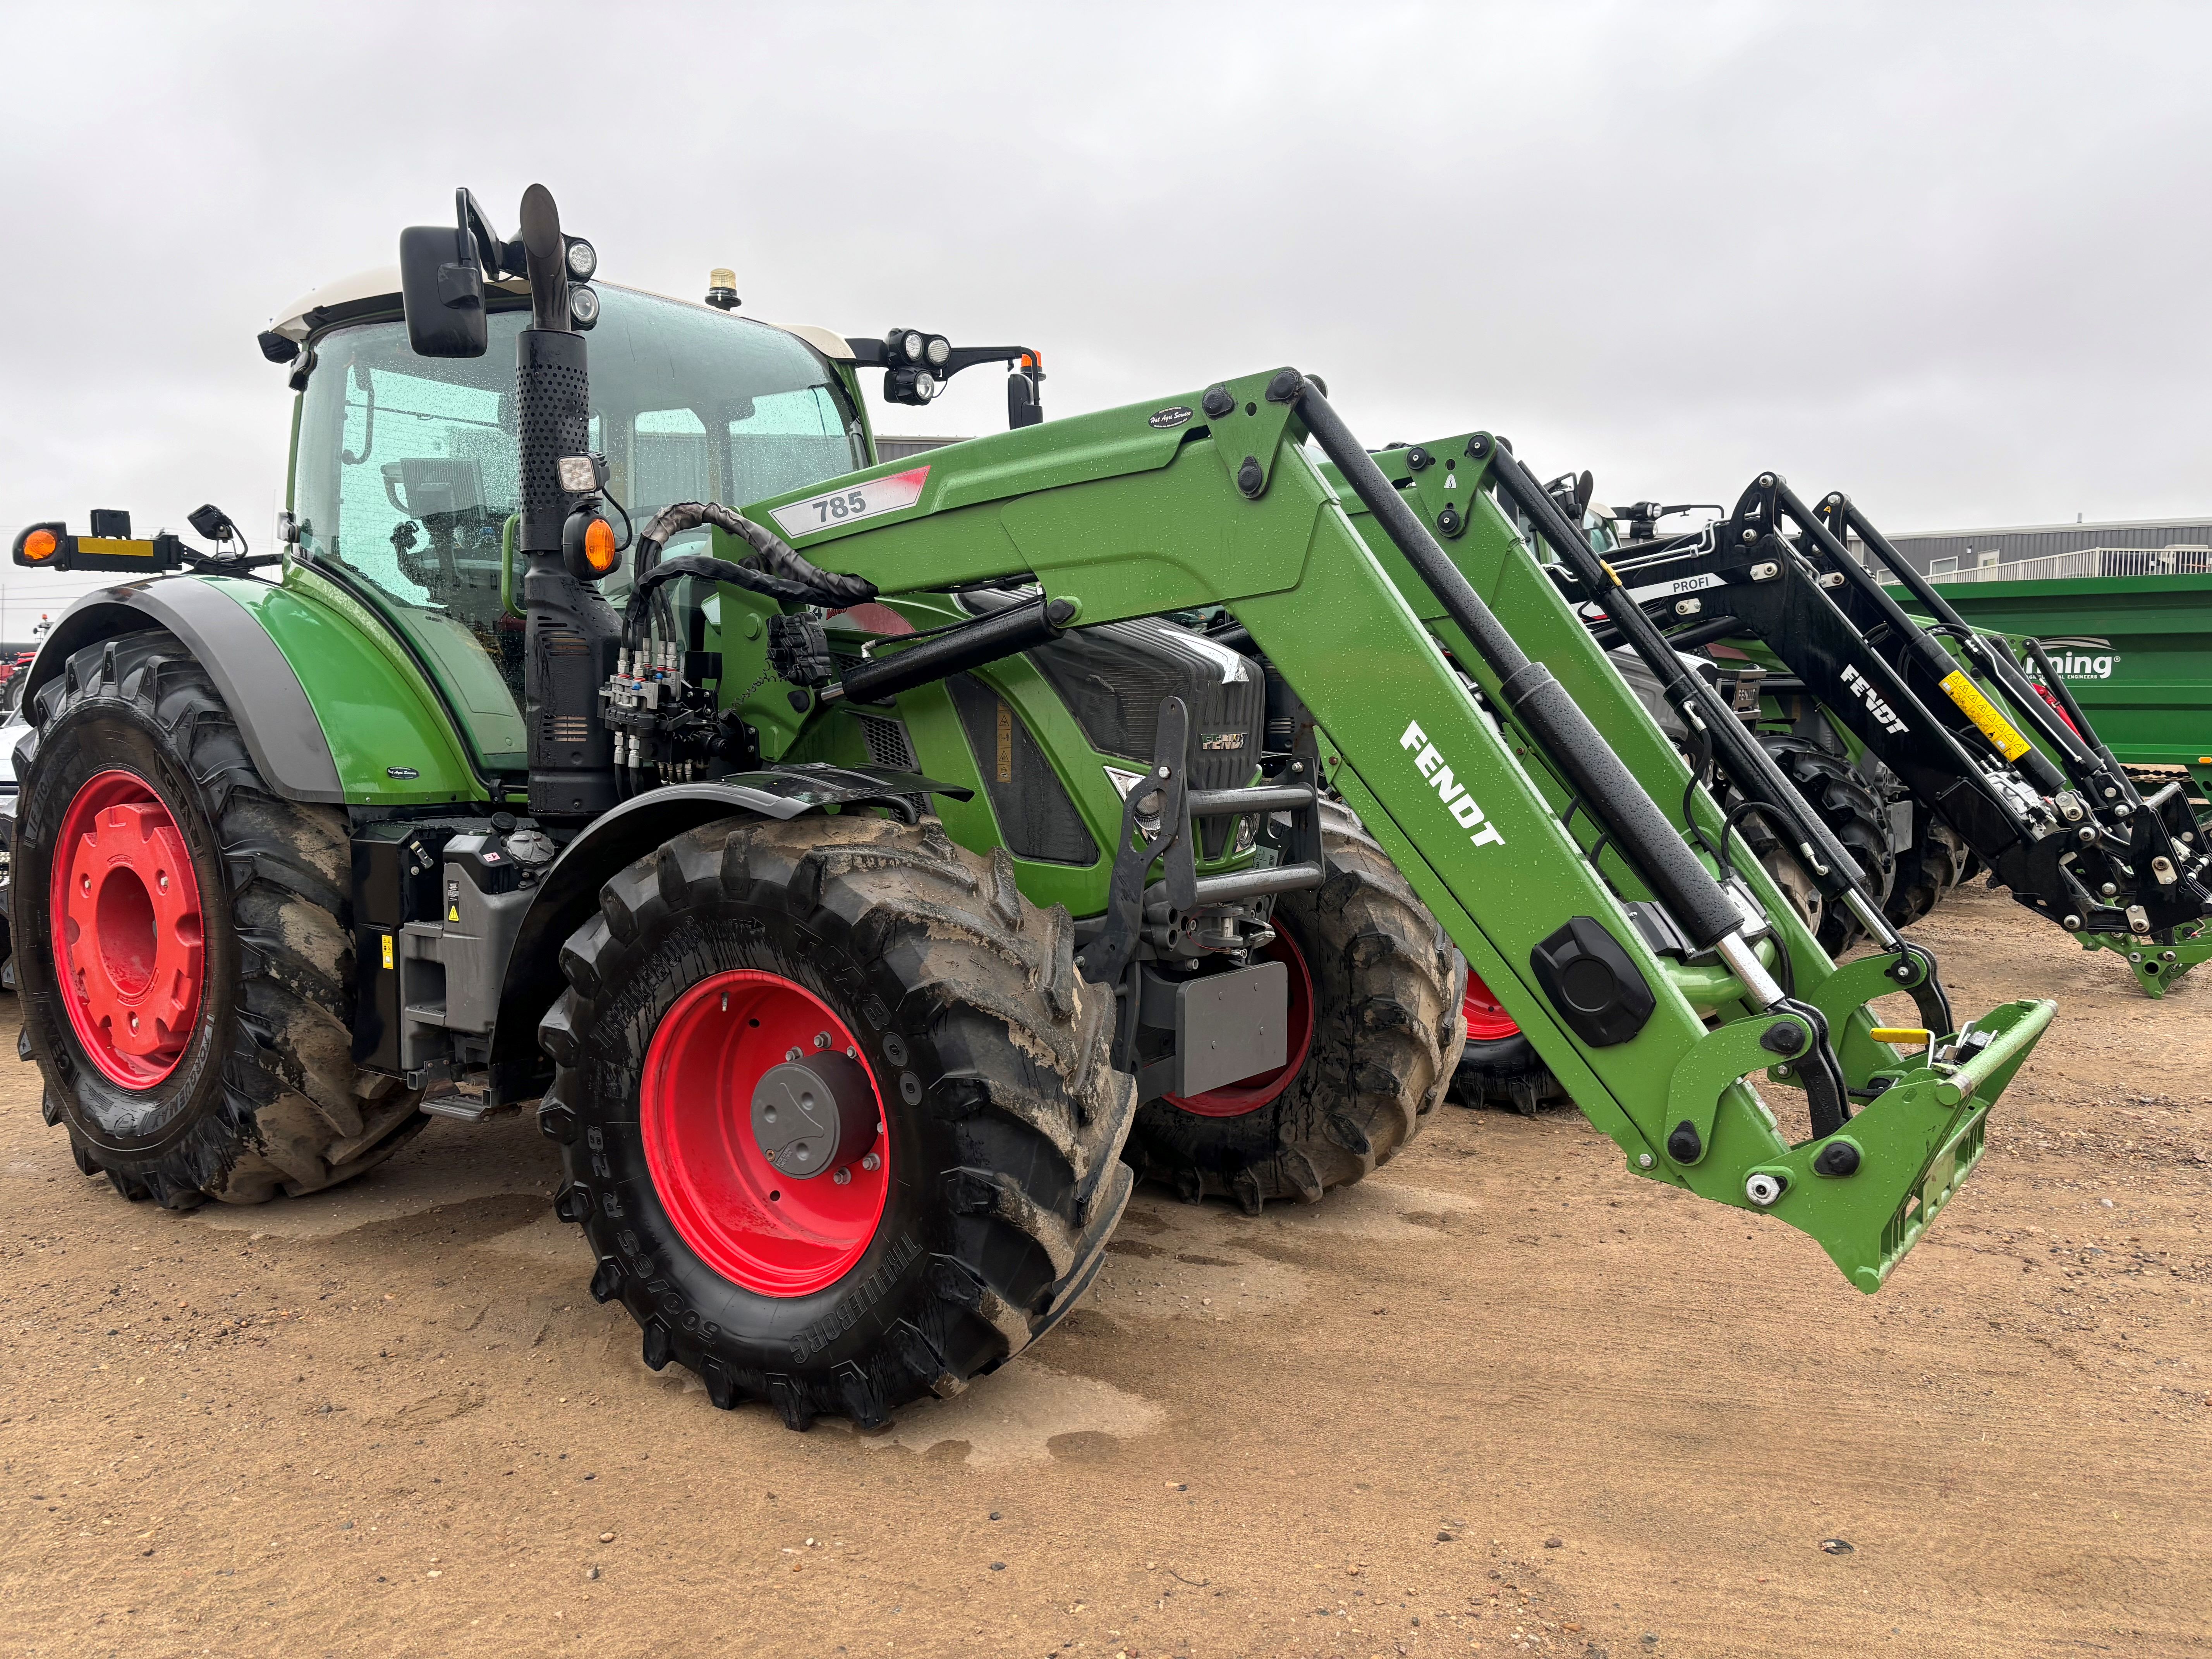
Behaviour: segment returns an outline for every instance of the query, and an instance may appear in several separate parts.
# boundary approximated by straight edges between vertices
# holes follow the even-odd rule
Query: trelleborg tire
[[[1268,1199],[1318,1200],[1327,1189],[1356,1182],[1397,1153],[1449,1090],[1465,1034],[1460,1013],[1466,975],[1464,959],[1381,848],[1346,811],[1325,806],[1323,836],[1333,873],[1321,888],[1283,895],[1273,917],[1292,969],[1291,1058],[1282,1070],[1187,1103],[1159,1098],[1141,1106],[1130,1139],[1130,1159],[1144,1175],[1171,1183],[1188,1200],[1227,1194],[1255,1214]],[[1302,1060],[1297,1052],[1302,1027],[1307,1039]]]
[[[1133,1109],[1133,1082],[1110,1067],[1113,997],[1079,981],[1066,910],[1040,911],[1021,896],[1003,849],[985,859],[952,844],[938,823],[845,816],[716,822],[674,838],[605,883],[599,915],[569,939],[561,957],[568,987],[539,1027],[557,1071],[538,1118],[564,1163],[556,1212],[581,1226],[597,1260],[592,1295],[621,1301],[641,1328],[645,1364],[691,1368],[717,1407],[765,1398],[794,1429],[831,1413],[871,1427],[923,1393],[951,1394],[1024,1349],[1067,1310],[1091,1281],[1133,1182],[1119,1157]],[[778,1104],[817,1096],[833,1127],[804,1149],[775,1141]]]
[[[351,1059],[354,957],[344,920],[350,848],[340,811],[281,799],[256,771],[228,709],[204,671],[172,635],[149,629],[85,648],[38,694],[15,834],[9,893],[24,1020],[21,1051],[40,1064],[48,1123],[66,1122],[75,1158],[84,1173],[103,1172],[124,1194],[185,1209],[209,1199],[242,1203],[320,1190],[374,1166],[424,1125],[416,1097],[390,1079],[360,1074]]]

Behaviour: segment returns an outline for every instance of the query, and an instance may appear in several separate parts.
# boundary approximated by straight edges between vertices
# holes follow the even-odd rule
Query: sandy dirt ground
[[[0,1076],[0,1652],[61,1655],[507,1653],[1200,1656],[2167,1655],[2212,1653],[2212,1525],[2206,1503],[2212,1376],[2212,981],[2158,1004],[2001,898],[1968,891],[1923,926],[1962,1007],[2051,994],[2062,1017],[2000,1109],[1982,1170],[1881,1296],[1860,1297],[1802,1235],[1635,1180],[1578,1115],[1526,1120],[1446,1109],[1404,1156],[1363,1187],[1258,1218],[1140,1193],[1091,1300],[1037,1348],[956,1400],[911,1408],[879,1437],[829,1424],[794,1435],[761,1407],[718,1413],[689,1376],[647,1371],[627,1317],[588,1300],[579,1243],[547,1211],[552,1159],[525,1122],[435,1127],[398,1160],[337,1194],[249,1210],[166,1214],[76,1175],[61,1134],[41,1127],[32,1067]]]

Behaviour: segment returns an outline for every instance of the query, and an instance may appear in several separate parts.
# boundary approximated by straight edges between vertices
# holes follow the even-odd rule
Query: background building
[[[1916,568],[1936,580],[1994,580],[2212,573],[2212,515],[2196,519],[2108,521],[1891,535],[1891,542]]]

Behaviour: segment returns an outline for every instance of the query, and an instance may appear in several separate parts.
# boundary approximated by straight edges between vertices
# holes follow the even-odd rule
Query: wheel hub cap
[[[880,1223],[890,1185],[889,1146],[879,1092],[849,1028],[811,991],[781,976],[756,970],[732,970],[709,976],[684,994],[661,1020],[648,1047],[640,1095],[641,1135],[655,1191],[677,1231],[702,1261],[726,1279],[761,1294],[800,1297],[834,1285],[864,1255]]]
[[[143,778],[114,770],[96,775],[82,786],[65,814],[54,864],[50,910],[55,970],[72,1026],[94,1065],[111,1080],[131,1089],[149,1088],[171,1074],[189,1043],[203,997],[205,937],[199,891],[185,840],[170,811]]]

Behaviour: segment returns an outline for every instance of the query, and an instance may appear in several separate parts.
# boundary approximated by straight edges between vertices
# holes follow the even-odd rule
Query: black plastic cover
[[[946,682],[984,783],[986,793],[1010,852],[1023,859],[1085,866],[1097,863],[1100,850],[1038,743],[1018,713],[988,687],[967,675],[956,675]]]
[[[1542,989],[1569,1027],[1590,1047],[1607,1047],[1629,1041],[1641,1030],[1656,1008],[1656,997],[1626,949],[1593,918],[1576,915],[1531,951],[1531,968]]]

